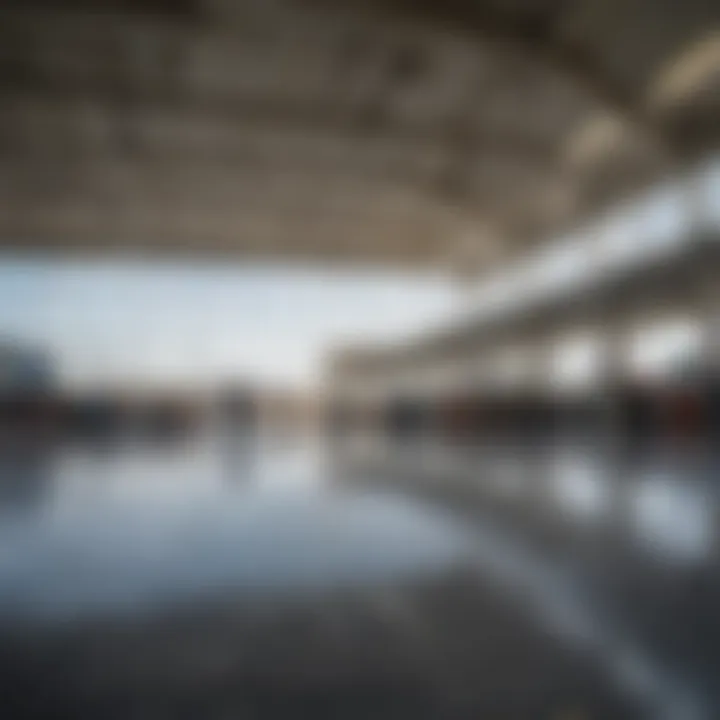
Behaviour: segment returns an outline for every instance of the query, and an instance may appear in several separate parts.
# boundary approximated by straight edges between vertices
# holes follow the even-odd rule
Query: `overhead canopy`
[[[381,264],[412,268],[475,270],[576,225],[598,209],[706,153],[720,138],[720,4],[713,0],[25,0],[5,0],[0,10],[0,241],[4,247],[99,251],[140,248],[151,253],[197,252],[246,258]]]

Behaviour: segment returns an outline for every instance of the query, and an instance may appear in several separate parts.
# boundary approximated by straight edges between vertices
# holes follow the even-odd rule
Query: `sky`
[[[233,264],[151,262],[30,259],[0,256],[0,342],[26,342],[45,347],[52,353],[62,384],[79,387],[132,383],[170,385],[189,383],[208,386],[231,379],[298,386],[317,382],[325,352],[339,343],[390,339],[419,328],[448,312],[456,301],[456,288],[439,279],[366,272]]]

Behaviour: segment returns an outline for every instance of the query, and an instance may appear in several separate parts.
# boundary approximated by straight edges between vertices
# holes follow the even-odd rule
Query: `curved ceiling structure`
[[[410,268],[475,270],[574,226],[604,206],[702,156],[720,140],[720,5],[714,0],[200,0],[8,0],[0,10],[0,244],[5,248],[224,254],[244,258],[379,264]]]

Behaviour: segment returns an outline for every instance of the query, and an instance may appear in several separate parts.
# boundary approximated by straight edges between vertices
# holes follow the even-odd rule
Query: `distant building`
[[[50,356],[47,352],[33,347],[25,346],[16,343],[2,342],[0,346],[0,393],[6,395],[29,394],[43,394],[49,392],[54,386],[54,379],[53,364]]]

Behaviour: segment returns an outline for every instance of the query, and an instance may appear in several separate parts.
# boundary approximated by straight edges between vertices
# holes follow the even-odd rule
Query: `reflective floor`
[[[7,717],[184,717],[673,718],[689,720],[719,716],[720,635],[715,611],[720,595],[717,570],[717,466],[710,452],[649,452],[622,465],[597,449],[564,446],[540,453],[508,448],[399,448],[362,472],[326,457],[322,444],[269,439],[255,445],[214,433],[183,442],[5,446],[0,463],[0,663],[8,683]]]
[[[326,474],[318,448],[267,443],[258,448],[225,446],[221,438],[204,438],[187,444],[151,446],[127,445],[99,448],[67,448],[6,454],[3,475],[4,502],[0,517],[0,608],[6,616],[31,621],[70,620],[93,613],[140,612],[150,606],[204,598],[233,591],[256,596],[360,584],[437,570],[468,554],[472,542],[468,531],[426,506],[386,494],[359,493],[335,487]]]

